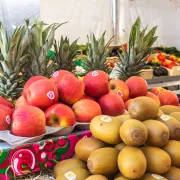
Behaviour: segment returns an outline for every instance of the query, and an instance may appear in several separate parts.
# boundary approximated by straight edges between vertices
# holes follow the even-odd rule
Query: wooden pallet
[[[150,79],[148,79],[146,80],[148,84],[149,89],[153,88],[154,87],[161,87],[165,88],[174,92],[175,94],[180,95],[180,76],[163,76],[165,77],[161,77]]]

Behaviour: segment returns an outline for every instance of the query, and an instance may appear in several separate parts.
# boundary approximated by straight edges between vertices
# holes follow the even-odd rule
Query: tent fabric
[[[42,20],[43,20],[47,23],[53,23],[55,22],[60,23],[68,21],[68,23],[59,28],[56,33],[56,39],[60,39],[61,35],[69,37],[71,41],[75,40],[75,39],[79,38],[78,42],[81,44],[82,43],[86,43],[87,41],[87,35],[91,32],[93,32],[97,37],[100,36],[106,29],[106,38],[107,40],[111,38],[113,36],[112,19],[111,4],[111,0],[90,0],[92,1],[84,0],[51,0],[51,4],[50,5],[49,0],[40,0],[40,16]]]
[[[60,35],[66,35],[72,39],[80,37],[79,42],[82,43],[86,43],[87,41],[86,35],[91,31],[95,33],[96,36],[99,36],[106,28],[107,32],[106,39],[109,39],[113,34],[112,23],[111,0],[93,0],[89,1],[85,0],[67,0],[69,1],[61,0],[52,0],[49,6],[49,0],[41,0],[40,6],[41,12],[41,18],[49,23],[55,22],[60,22],[69,21],[69,23],[60,28],[57,33],[56,37],[59,38]],[[129,33],[131,26],[138,16],[140,16],[142,21],[142,27],[149,26],[149,29],[154,26],[158,25],[157,35],[159,36],[157,43],[154,45],[159,46],[163,45],[166,46],[175,46],[180,49],[180,41],[177,40],[180,39],[180,23],[179,19],[180,15],[180,0],[118,0],[118,15],[117,19],[118,37],[118,45],[125,42]],[[123,30],[127,31],[125,34]]]
[[[32,19],[41,17],[46,23],[63,22],[68,21],[68,23],[59,28],[56,34],[56,38],[59,39],[61,35],[69,37],[72,41],[77,38],[80,38],[79,43],[87,43],[87,35],[90,31],[94,32],[97,37],[105,30],[107,31],[106,36],[106,40],[110,39],[113,35],[112,8],[112,0],[90,0],[92,1],[84,0],[36,0],[0,0],[0,19],[11,34],[16,26],[24,24],[24,19],[27,18]],[[157,35],[159,36],[158,40],[156,44],[158,46],[164,45],[165,46],[175,46],[180,50],[180,23],[179,19],[180,15],[180,0],[118,0],[117,26],[118,30],[117,36],[118,40],[116,45],[119,45],[125,42],[131,27],[137,16],[141,17],[143,28],[147,25],[151,28],[152,27],[158,25]],[[125,34],[123,30],[127,31]]]
[[[13,31],[16,26],[20,25],[24,25],[25,23],[24,19],[32,19],[39,18],[40,14],[40,9],[39,0],[0,0],[0,20],[7,29],[10,34],[12,34]]]
[[[157,42],[156,45],[159,46],[163,45],[164,46],[176,46],[179,50],[180,46],[180,19],[179,21],[180,13],[180,0],[120,0],[120,15],[119,13],[120,19],[120,28],[119,32],[121,41],[125,41],[125,35],[122,29],[126,30],[127,35],[128,34],[133,23],[139,15],[141,17],[142,23],[142,27],[145,27],[147,25],[151,28],[157,25],[158,27],[157,34],[159,37]]]

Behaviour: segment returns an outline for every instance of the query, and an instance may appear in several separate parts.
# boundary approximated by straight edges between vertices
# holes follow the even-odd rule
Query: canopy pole
[[[112,17],[113,31],[114,40],[114,44],[117,45],[118,41],[118,0],[111,0],[112,6]]]

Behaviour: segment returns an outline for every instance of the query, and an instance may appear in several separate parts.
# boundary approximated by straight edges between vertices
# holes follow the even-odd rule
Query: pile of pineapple
[[[9,100],[12,101],[16,100],[21,94],[25,83],[30,77],[42,75],[49,78],[52,74],[54,72],[61,69],[70,71],[75,73],[75,65],[74,60],[77,56],[78,50],[77,40],[71,43],[67,37],[63,38],[63,37],[57,42],[54,37],[56,29],[65,23],[59,24],[55,23],[47,26],[43,21],[35,20],[31,24],[29,20],[25,20],[26,24],[24,26],[20,26],[16,28],[12,36],[8,36],[7,31],[0,21],[0,96],[4,97]],[[141,31],[140,28],[141,22],[139,17],[132,27],[127,45],[127,50],[123,48],[123,54],[119,54],[120,62],[116,63],[116,65],[109,77],[114,78],[114,76],[119,79],[125,80],[132,76],[137,75],[143,68],[146,63],[147,63],[146,58],[150,55],[152,50],[151,47],[157,38],[155,34],[157,27],[152,28],[147,34],[146,31],[147,27]],[[86,68],[85,73],[95,70],[102,70],[109,74],[110,70],[106,61],[107,57],[111,50],[109,47],[112,41],[112,37],[106,44],[105,39],[105,31],[98,40],[92,32],[88,38],[88,58],[84,63]],[[54,48],[55,60],[50,62],[51,57],[47,58],[51,48]]]
[[[52,48],[53,44],[56,48],[56,53],[58,54],[60,50],[64,57],[68,59],[69,58],[65,56],[73,52],[74,54],[78,49],[72,50],[71,51],[71,46],[67,38],[63,39],[63,37],[58,45],[54,40],[55,30],[64,23],[60,24],[52,24],[46,27],[43,21],[36,20],[30,24],[29,20],[26,20],[26,25],[17,27],[13,33],[12,37],[8,36],[7,31],[0,22],[0,82],[0,96],[4,97],[12,101],[16,100],[21,94],[25,83],[30,77],[39,75],[49,77],[55,70],[59,69],[62,64],[63,60],[59,59],[62,57],[57,56],[56,60],[53,63],[49,64],[49,59],[47,59],[48,52]],[[61,47],[66,45],[66,49],[70,50],[68,53]],[[72,54],[71,58],[75,58]]]
[[[26,25],[17,27],[14,32],[12,36],[8,36],[7,31],[0,21],[0,96],[4,97],[9,100],[12,101],[16,100],[21,94],[25,83],[30,77],[35,76],[44,76],[49,78],[54,71],[62,69],[72,72],[75,70],[75,65],[74,60],[78,52],[77,40],[71,43],[67,37],[63,38],[63,37],[58,41],[55,40],[54,37],[56,29],[66,23],[58,24],[52,24],[47,26],[43,21],[36,20],[30,24],[29,20],[26,20]],[[109,71],[105,64],[106,56],[109,52],[107,48],[111,41],[105,44],[104,32],[98,41],[92,33],[88,39],[88,43],[89,51],[88,60],[84,63],[86,63],[86,73],[92,70],[100,69],[105,71]],[[55,60],[50,62],[51,57],[47,58],[49,50],[54,47]]]

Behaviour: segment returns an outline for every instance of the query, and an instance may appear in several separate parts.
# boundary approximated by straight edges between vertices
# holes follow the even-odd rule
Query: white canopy
[[[132,24],[139,15],[141,18],[143,27],[147,25],[150,27],[158,25],[157,35],[159,36],[158,41],[156,45],[175,46],[180,49],[180,0],[89,0],[20,0],[0,0],[0,19],[8,29],[10,33],[15,26],[23,24],[26,17],[31,19],[39,17],[47,23],[62,22],[68,21],[68,24],[60,27],[56,34],[56,38],[58,38],[62,35],[67,36],[72,40],[79,38],[79,43],[87,43],[87,35],[90,31],[94,32],[97,37],[105,30],[107,31],[106,37],[107,39],[113,36],[114,32],[116,33],[117,42],[116,45],[118,45],[125,42],[125,34],[122,29],[128,34]],[[117,11],[113,13],[115,9],[112,5],[113,1],[116,5]],[[116,18],[112,16],[116,14]],[[114,25],[113,22],[117,22]]]
[[[49,0],[41,0],[40,5],[41,19],[47,22],[48,23],[52,23],[56,22],[60,23],[68,21],[68,23],[64,25],[57,30],[56,37],[60,39],[60,35],[67,36],[72,40],[79,38],[79,43],[86,43],[87,41],[87,34],[91,33],[89,31],[94,32],[97,36],[101,34],[102,32],[106,30],[107,32],[107,37],[111,37],[113,33],[112,29],[111,0],[56,0],[51,0],[51,4]]]
[[[113,36],[112,6],[111,4],[113,0],[51,0],[41,0],[40,6],[41,18],[49,23],[69,21],[69,23],[60,28],[56,36],[58,39],[60,35],[66,35],[72,39],[80,38],[79,42],[83,43],[87,42],[86,36],[90,31],[94,32],[97,36],[101,34],[104,30],[107,30],[107,39]],[[142,27],[147,25],[150,27],[158,25],[158,30],[157,34],[159,37],[158,41],[156,45],[175,46],[180,49],[180,13],[179,8],[180,4],[180,0],[117,0],[117,32],[118,45],[120,42],[125,42],[125,33],[121,30],[124,29],[128,34],[132,24],[139,15],[142,21]]]

